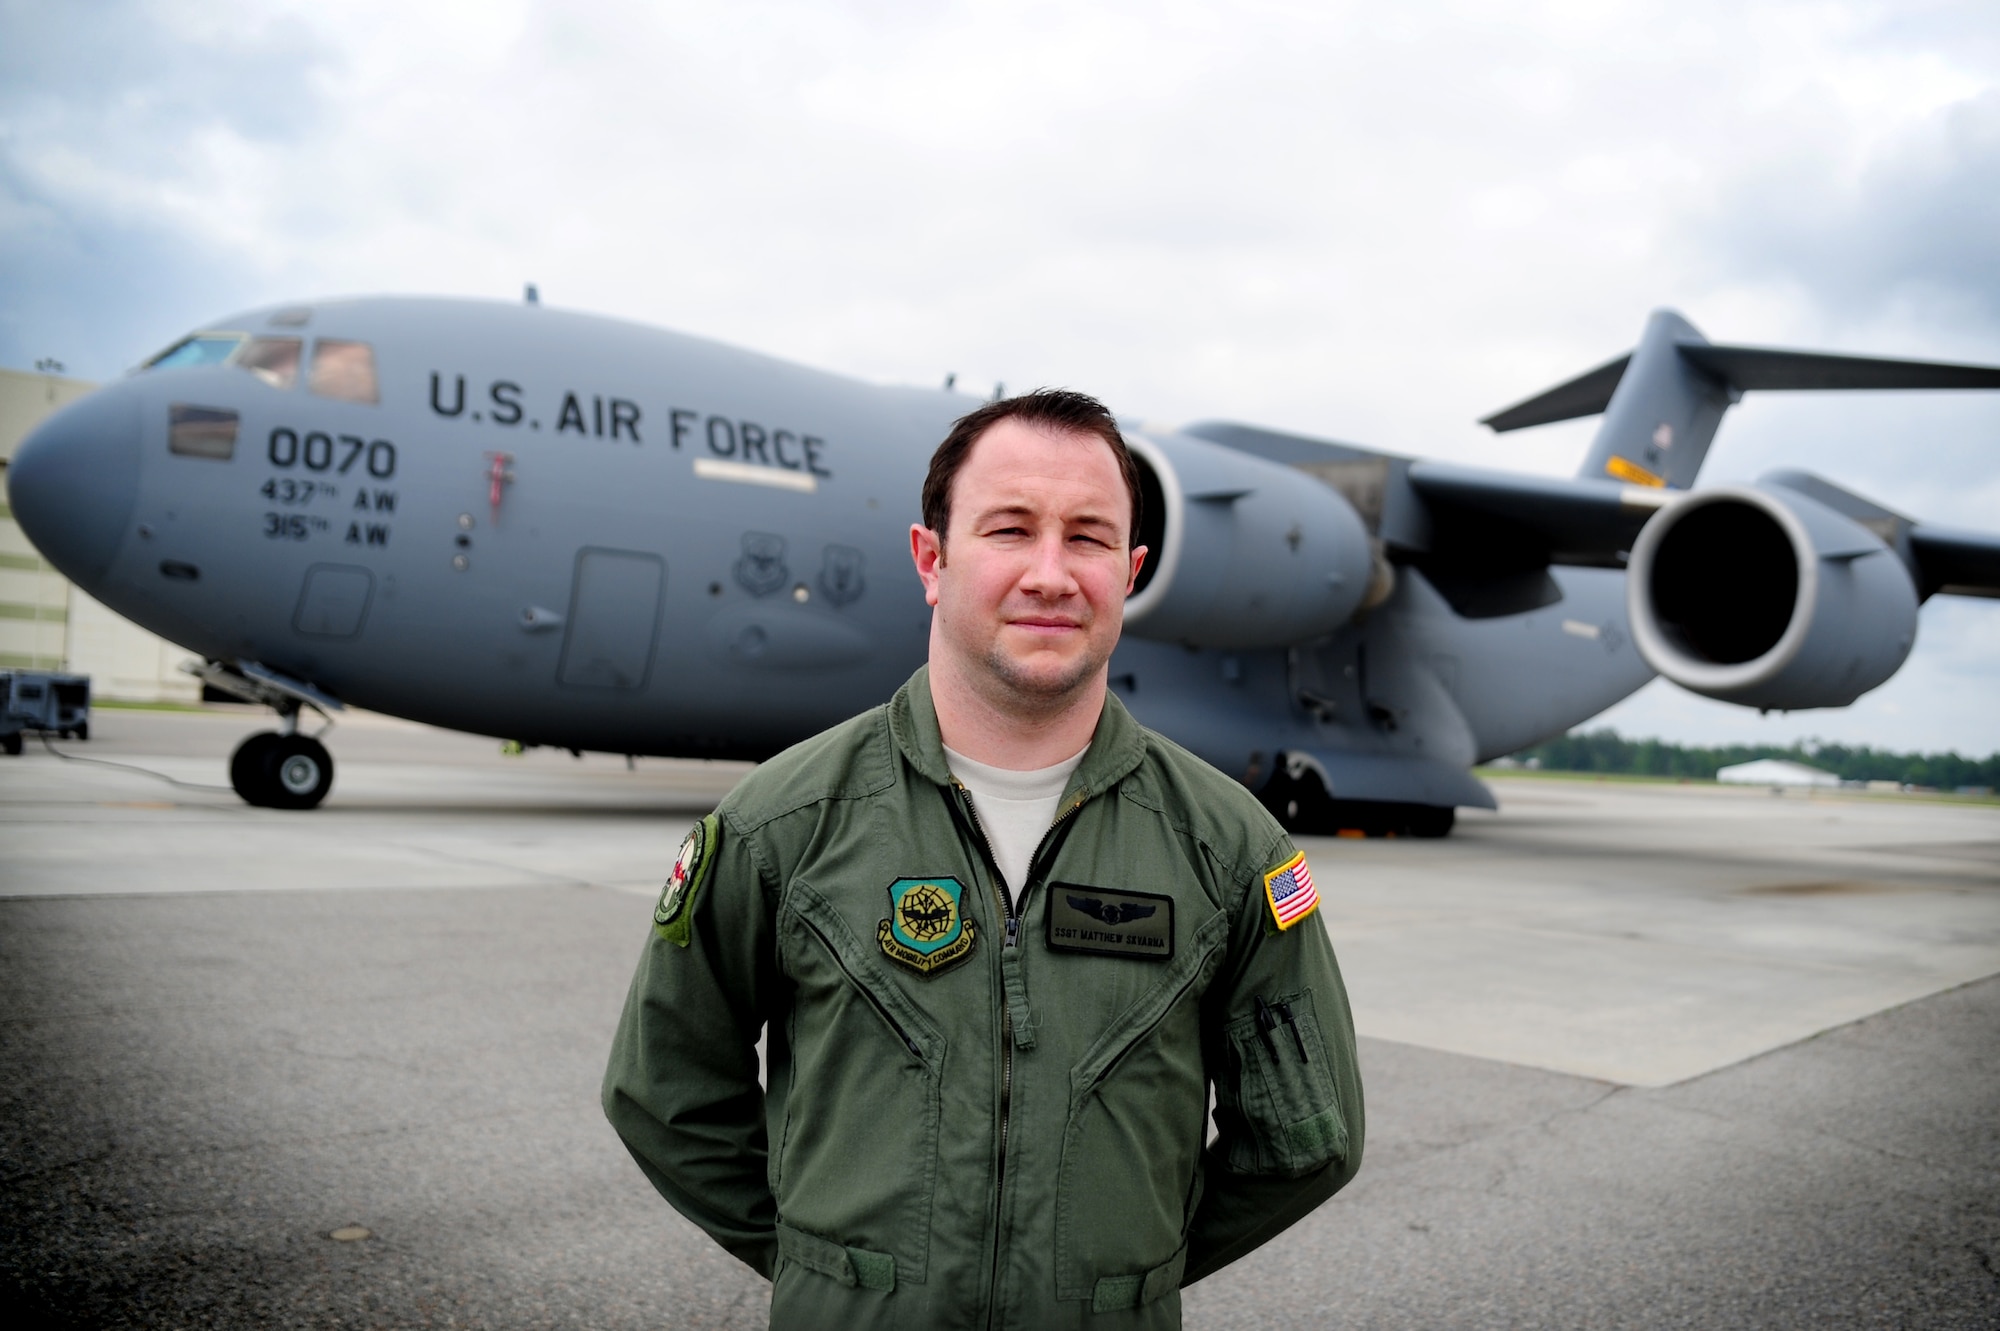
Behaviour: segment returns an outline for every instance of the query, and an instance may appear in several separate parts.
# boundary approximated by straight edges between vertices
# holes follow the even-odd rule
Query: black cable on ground
[[[233,787],[207,785],[182,781],[162,773],[120,762],[85,757],[76,754],[68,753],[56,748],[46,730],[37,732],[43,744],[50,753],[63,760],[101,766],[128,771],[151,777],[181,788],[208,793],[236,794]]]

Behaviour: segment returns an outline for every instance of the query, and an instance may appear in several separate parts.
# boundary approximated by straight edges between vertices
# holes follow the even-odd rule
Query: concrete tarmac
[[[359,716],[328,737],[341,767],[329,804],[308,815],[248,809],[225,791],[225,757],[259,714],[97,712],[91,742],[57,747],[178,779],[29,753],[0,764],[0,1311],[9,1326],[762,1327],[766,1288],[655,1197],[597,1112],[602,1059],[659,880],[682,833],[745,769],[737,765],[501,754],[494,742]],[[1305,841],[1361,1026],[1370,1140],[1357,1183],[1281,1240],[1184,1294],[1189,1327],[2000,1327],[2000,809],[1876,798],[1528,780],[1500,783],[1501,814],[1468,816],[1447,842]]]

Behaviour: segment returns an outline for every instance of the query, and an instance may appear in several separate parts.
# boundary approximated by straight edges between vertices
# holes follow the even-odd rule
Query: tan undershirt
[[[980,763],[946,747],[947,762],[954,776],[969,791],[975,811],[1011,897],[1017,900],[1025,885],[1034,853],[1051,825],[1068,782],[1087,752],[1087,747],[1056,765],[1028,771],[1007,770]]]

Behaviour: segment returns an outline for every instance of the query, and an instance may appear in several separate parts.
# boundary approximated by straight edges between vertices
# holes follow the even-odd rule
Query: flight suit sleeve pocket
[[[1334,1080],[1334,1069],[1321,1038],[1309,990],[1257,1000],[1256,1010],[1226,1026],[1228,1075],[1218,1090],[1218,1118],[1235,1118],[1224,1159],[1229,1169],[1237,1173],[1302,1177],[1346,1157],[1350,1137]]]

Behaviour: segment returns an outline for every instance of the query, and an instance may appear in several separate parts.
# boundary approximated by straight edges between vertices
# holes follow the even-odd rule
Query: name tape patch
[[[1056,950],[1163,961],[1174,956],[1174,898],[1160,894],[1120,891],[1074,884],[1053,883],[1048,890],[1047,947]]]

